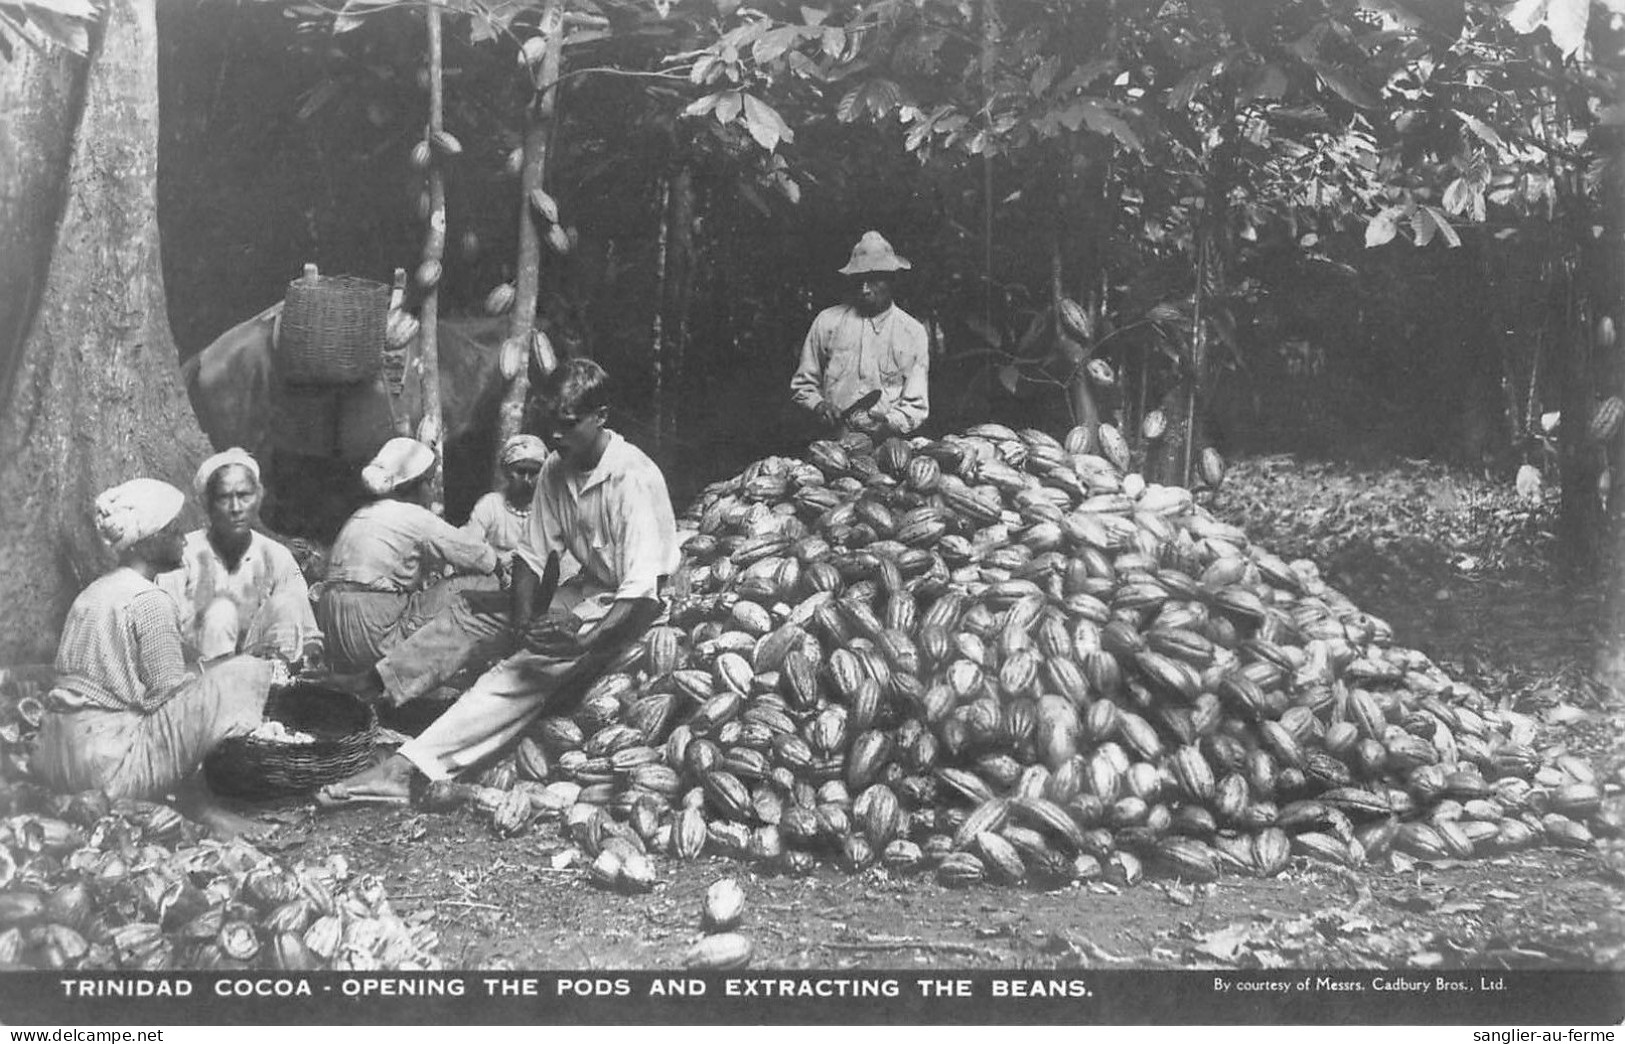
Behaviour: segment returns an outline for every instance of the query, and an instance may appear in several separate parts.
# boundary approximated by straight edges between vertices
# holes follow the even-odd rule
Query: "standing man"
[[[928,417],[928,340],[924,325],[893,304],[893,282],[897,272],[912,268],[877,231],[865,232],[840,273],[848,278],[852,301],[825,309],[815,318],[805,340],[791,386],[793,402],[814,416],[830,436],[847,429],[868,433],[876,439],[913,432]],[[866,394],[879,391],[879,399],[871,407],[853,410]]]
[[[253,529],[263,497],[259,464],[241,448],[232,448],[207,458],[196,472],[192,489],[208,515],[208,527],[186,534],[180,569],[159,575],[156,583],[180,605],[183,636],[201,661],[211,661],[242,652],[264,657],[276,657],[290,663],[319,661],[323,647],[304,578],[290,550]]]
[[[554,452],[539,475],[529,528],[517,551],[509,626],[521,650],[489,670],[435,722],[386,761],[318,792],[317,803],[330,808],[352,802],[405,803],[414,772],[432,780],[447,779],[499,753],[543,712],[562,713],[618,653],[641,636],[664,610],[663,583],[678,566],[680,556],[672,507],[663,475],[648,456],[606,427],[610,385],[604,370],[591,360],[571,359],[549,374],[540,387],[546,443]],[[581,571],[565,585],[558,584],[560,555],[567,550],[581,563]],[[552,603],[560,612],[536,622],[536,612]]]

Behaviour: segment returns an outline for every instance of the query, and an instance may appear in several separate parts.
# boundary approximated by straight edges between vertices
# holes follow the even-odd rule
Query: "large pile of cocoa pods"
[[[376,876],[352,873],[346,858],[336,855],[319,864],[286,866],[246,841],[223,843],[201,837],[201,829],[168,805],[136,800],[110,801],[100,793],[54,794],[26,779],[28,741],[39,723],[44,675],[0,671],[0,741],[5,760],[0,782],[0,969],[99,970],[428,970],[439,969],[436,934],[424,920],[399,917]]]
[[[1542,845],[1586,847],[1618,818],[1586,762],[1537,752],[1536,723],[1452,678],[1321,579],[1310,561],[1285,562],[1213,516],[1189,489],[1149,484],[1131,471],[1125,439],[1107,424],[1055,437],[986,423],[941,439],[816,441],[805,460],[767,458],[703,492],[693,508],[671,617],[611,667],[569,717],[550,717],[475,785],[437,785],[430,805],[477,804],[503,835],[523,832],[538,814],[562,815],[601,885],[639,890],[655,882],[650,855],[722,854],[793,874],[827,861],[850,871],[932,872],[944,885],[1137,881],[1147,871],[1207,882],[1227,873],[1277,875],[1297,856],[1354,868],[1398,850],[1424,860],[1460,859]],[[1208,450],[1199,469],[1207,488],[1222,480],[1222,460]]]

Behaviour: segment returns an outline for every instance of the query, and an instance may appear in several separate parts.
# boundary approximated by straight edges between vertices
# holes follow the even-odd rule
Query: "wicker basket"
[[[308,793],[325,784],[341,780],[371,765],[377,725],[372,707],[350,694],[306,683],[296,683],[275,693],[266,704],[266,719],[280,721],[290,730],[311,733],[317,740],[309,744],[282,743],[248,736],[233,737],[220,743],[204,761],[207,783],[219,794],[248,799],[271,799]]]
[[[305,276],[288,283],[278,343],[280,373],[287,382],[298,384],[352,384],[369,380],[379,371],[385,339],[391,288],[382,283],[351,276]]]

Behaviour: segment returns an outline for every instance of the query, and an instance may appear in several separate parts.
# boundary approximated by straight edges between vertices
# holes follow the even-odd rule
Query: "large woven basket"
[[[294,744],[241,735],[221,742],[205,760],[204,770],[209,784],[216,792],[234,797],[262,800],[306,794],[325,784],[341,780],[371,765],[377,725],[372,707],[349,693],[298,682],[275,693],[266,704],[266,719],[282,722],[289,730],[313,734],[315,743]]]
[[[287,382],[298,384],[353,384],[369,380],[379,371],[385,339],[391,288],[383,283],[351,276],[306,276],[290,281],[285,298],[278,343],[280,373]]]

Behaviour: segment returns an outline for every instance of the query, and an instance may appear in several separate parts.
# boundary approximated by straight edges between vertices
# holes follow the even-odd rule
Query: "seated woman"
[[[337,671],[367,672],[356,684],[363,689],[376,684],[375,664],[471,587],[489,587],[498,563],[498,553],[483,540],[468,535],[422,506],[437,458],[431,448],[411,438],[395,438],[386,443],[362,472],[363,484],[376,499],[358,509],[341,529],[329,553],[317,614],[330,662]],[[449,565],[457,575],[445,579],[444,567]]]
[[[46,700],[48,711],[40,728],[35,766],[48,784],[63,791],[101,790],[111,797],[162,798],[174,790],[182,811],[220,835],[264,833],[270,828],[224,809],[210,793],[198,770],[205,756],[222,740],[254,730],[261,723],[273,676],[273,662],[248,656],[235,657],[200,671],[185,664],[176,603],[154,583],[155,574],[180,566],[183,538],[179,518],[185,497],[177,488],[153,479],[136,479],[104,492],[96,500],[97,531],[118,556],[118,567],[90,584],[71,605],[55,661],[56,681]]]
[[[186,534],[181,569],[161,574],[156,581],[181,607],[183,636],[205,662],[240,652],[279,658],[290,663],[318,661],[323,647],[311,605],[307,584],[290,550],[253,529],[263,494],[258,463],[242,449],[232,448],[207,458],[197,471],[193,488],[208,518],[208,527]]]
[[[488,492],[477,500],[462,530],[469,535],[484,540],[497,550],[502,560],[501,572],[509,572],[514,553],[529,523],[537,479],[548,452],[541,439],[533,435],[519,434],[506,441],[500,455],[500,463],[504,479],[504,489]]]

